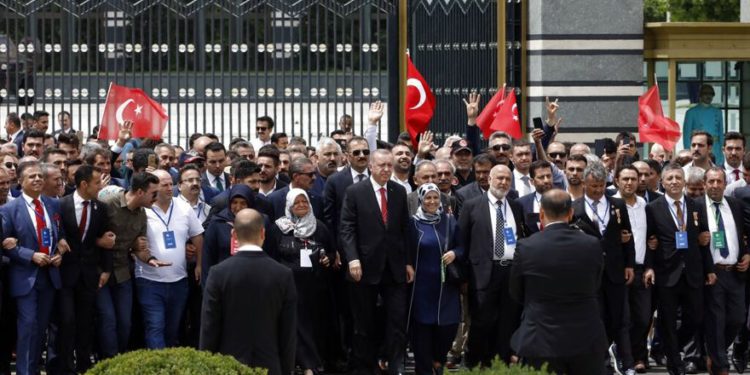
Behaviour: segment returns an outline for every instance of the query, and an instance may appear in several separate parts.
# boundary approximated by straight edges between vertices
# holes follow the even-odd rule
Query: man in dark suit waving
[[[600,241],[568,225],[573,213],[569,194],[559,189],[553,189],[542,195],[540,215],[544,230],[519,242],[510,277],[510,295],[525,306],[521,325],[512,337],[511,346],[526,363],[536,368],[547,362],[550,370],[560,374],[600,374],[604,371],[602,359],[604,354],[606,339],[604,326],[599,314],[598,297],[604,262]]]
[[[297,294],[291,270],[273,260],[261,248],[265,238],[264,219],[260,213],[252,209],[243,209],[236,214],[233,231],[239,245],[236,255],[213,267],[209,275],[204,292],[201,322],[200,349],[230,355],[248,366],[268,369],[268,375],[290,375],[294,369],[296,338]]]
[[[521,207],[516,201],[510,200],[507,196],[511,189],[512,173],[508,167],[501,164],[493,167],[489,174],[489,191],[464,203],[459,222],[462,242],[470,268],[469,291],[469,303],[471,315],[471,325],[467,345],[467,366],[472,367],[479,365],[490,366],[492,359],[497,355],[507,363],[511,360],[510,338],[520,319],[521,305],[510,298],[508,286],[510,271],[516,253],[516,240],[527,232]]]
[[[17,307],[18,336],[16,349],[18,374],[34,374],[38,372],[42,341],[51,315],[55,290],[59,289],[61,285],[59,267],[62,261],[62,254],[70,250],[59,223],[59,209],[57,201],[41,196],[44,183],[39,162],[30,161],[19,164],[18,172],[23,194],[1,208],[3,233],[7,237],[2,241],[5,254],[11,261],[8,271],[9,279],[10,295],[16,299]]]
[[[390,179],[393,167],[393,157],[389,150],[375,150],[370,163],[371,177],[347,188],[341,210],[340,233],[340,245],[345,254],[349,271],[350,287],[350,301],[352,310],[354,331],[353,344],[353,363],[355,374],[370,375],[375,370],[377,349],[375,338],[375,312],[378,295],[382,295],[386,313],[386,328],[385,357],[388,361],[390,374],[399,374],[405,348],[406,300],[407,292],[406,283],[413,280],[414,272],[405,247],[408,214],[405,188]]]
[[[76,192],[60,199],[61,224],[67,236],[71,251],[63,255],[63,261],[61,266],[62,286],[58,296],[60,322],[56,348],[59,355],[59,370],[63,373],[85,372],[91,365],[90,357],[92,351],[93,329],[92,325],[97,289],[106,284],[112,271],[113,263],[111,250],[114,245],[115,235],[111,232],[107,232],[108,222],[106,207],[95,198],[102,186],[100,169],[89,165],[83,165],[75,172]]]
[[[685,370],[681,356],[677,333],[677,312],[681,307],[682,317],[682,326],[689,332],[702,325],[703,319],[703,301],[704,285],[714,285],[716,280],[713,263],[708,248],[710,239],[705,210],[701,212],[696,206],[695,202],[684,195],[685,178],[683,169],[678,163],[671,163],[662,170],[662,184],[665,189],[665,196],[650,202],[646,209],[648,227],[647,238],[654,236],[659,240],[656,251],[646,251],[644,281],[653,284],[655,280],[659,297],[658,304],[660,330],[667,359],[667,369],[670,374],[683,374]]]

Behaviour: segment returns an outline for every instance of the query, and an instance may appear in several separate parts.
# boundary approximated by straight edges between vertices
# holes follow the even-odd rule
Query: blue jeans
[[[97,311],[99,316],[97,331],[99,342],[99,353],[102,358],[109,358],[126,351],[130,334],[131,326],[133,297],[132,280],[119,283],[110,282],[98,290],[96,300]]]
[[[180,325],[188,297],[188,286],[187,277],[175,282],[158,282],[142,278],[136,278],[136,284],[139,302],[142,309],[145,332],[145,341],[148,349],[158,349],[177,346]]]

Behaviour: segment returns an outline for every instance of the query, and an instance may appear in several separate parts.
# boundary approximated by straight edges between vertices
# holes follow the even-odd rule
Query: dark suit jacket
[[[599,313],[598,296],[602,277],[603,257],[600,241],[562,223],[550,225],[536,235],[519,240],[510,277],[510,295],[524,306],[522,321],[511,339],[511,346],[521,357],[542,358],[568,357],[599,352],[606,346],[606,333]]]
[[[517,199],[516,202],[521,206],[524,217],[525,224],[528,230],[528,235],[531,235],[540,231],[540,220],[539,213],[534,213],[533,210],[536,194],[536,192],[533,192]]]
[[[388,216],[387,225],[383,223],[380,208],[370,179],[366,179],[347,188],[341,210],[339,233],[339,242],[345,256],[345,263],[355,260],[359,260],[362,268],[362,276],[361,283],[372,285],[379,284],[384,277],[388,280],[384,273],[386,266],[390,269],[392,282],[399,283],[406,283],[406,264],[414,264],[409,258],[406,250],[407,230],[409,219],[405,189],[396,182],[388,181],[386,185],[387,193],[387,208]]]
[[[22,131],[13,139],[13,143],[16,144],[18,157],[20,158],[24,156],[23,151],[23,143],[25,132],[24,130],[20,130]]]
[[[263,252],[249,252],[243,251],[212,267],[203,296],[200,338],[200,349],[230,355],[248,366],[267,368],[269,375],[289,375],[294,369],[296,343],[297,295],[292,270],[278,263]]]
[[[648,190],[646,190],[646,191],[643,198],[645,199],[647,203],[650,203],[652,201],[657,199],[663,195],[661,193]]]
[[[675,234],[678,230],[673,219],[666,197],[661,197],[646,205],[647,224],[648,222],[647,238],[653,235],[658,237],[658,246],[656,251],[647,251],[644,263],[647,268],[653,268],[656,274],[656,285],[670,287],[675,285],[679,280],[681,275],[685,271],[688,284],[693,288],[698,288],[704,285],[705,275],[713,272],[713,263],[707,246],[699,246],[698,241],[699,232],[708,231],[706,215],[706,209],[700,211],[693,200],[683,196],[687,209],[687,217],[686,228],[689,248],[684,250],[676,250]]]
[[[272,207],[273,215],[270,216],[271,220],[275,220],[285,215],[286,201],[286,197],[290,189],[289,184],[280,189],[275,191],[266,197]],[[319,219],[323,219],[323,202],[322,198],[314,194],[310,191],[307,191],[308,195],[311,202],[310,203],[314,216]]]
[[[574,223],[587,234],[591,235],[600,240],[601,246],[605,253],[605,272],[610,281],[615,284],[625,284],[624,269],[635,267],[635,255],[634,242],[632,238],[626,243],[622,243],[622,231],[625,230],[632,233],[627,207],[622,199],[610,197],[605,198],[609,205],[609,220],[603,236],[588,216],[585,209],[586,205],[585,196],[573,202],[574,215],[572,221]]]
[[[441,192],[440,195],[443,208],[444,212],[453,214],[455,218],[457,217],[458,211],[457,201],[456,197],[447,195]],[[417,212],[418,204],[418,194],[416,190],[408,194],[407,195],[407,203],[408,207],[409,215],[412,216]]]
[[[64,287],[73,287],[81,279],[88,283],[86,286],[95,290],[98,285],[98,276],[100,272],[111,272],[113,265],[112,252],[96,246],[96,239],[100,237],[106,232],[108,225],[107,207],[97,200],[92,200],[90,204],[90,216],[86,219],[89,223],[85,238],[81,241],[78,228],[79,224],[76,219],[73,193],[60,199],[61,224],[66,234],[66,239],[71,251],[63,255],[63,259],[60,269]]]
[[[327,179],[324,190],[324,210],[323,221],[332,233],[339,233],[339,223],[341,215],[341,209],[346,189],[354,183],[351,174],[351,167],[347,167],[331,175]],[[337,245],[337,252],[342,249]],[[336,238],[336,242],[338,245],[338,238]]]
[[[487,193],[465,202],[459,220],[460,232],[465,253],[465,258],[470,269],[469,285],[476,290],[485,290],[489,284],[492,270],[494,231],[491,227],[491,221]],[[516,239],[525,238],[527,231],[521,207],[516,201],[508,200],[509,205],[514,216],[516,227]]]
[[[462,187],[456,191],[456,196],[458,203],[458,209],[461,210],[463,203],[479,196],[480,196],[486,193],[479,187],[478,182],[475,181],[467,185]],[[512,189],[507,192],[507,198],[510,200],[514,200],[519,198],[517,190]]]
[[[11,259],[8,274],[10,295],[15,298],[28,294],[34,286],[39,267],[31,261],[33,254],[39,250],[39,245],[36,230],[27,209],[26,201],[21,197],[7,203],[0,208],[0,213],[2,220],[3,236],[12,237],[18,240],[16,248],[9,250],[3,250],[5,255]],[[53,199],[41,195],[40,199],[46,210],[50,220],[52,236],[50,250],[50,257],[57,253],[56,245],[61,238],[65,238],[64,232],[59,225],[59,203]],[[61,285],[60,273],[58,267],[48,266],[50,279],[54,288],[59,289]]]
[[[215,189],[218,193],[218,190],[211,185],[211,181],[208,176],[208,172],[206,170],[201,176],[201,186],[205,192],[206,188],[208,188]],[[230,190],[231,186],[230,179],[230,175],[227,173],[223,173],[226,186],[224,186],[224,191],[229,190]]]
[[[736,189],[734,192],[734,198],[741,203],[741,207],[743,210],[743,229],[745,233],[750,233],[750,186],[747,186]]]
[[[739,262],[744,255],[748,253],[748,249],[744,242],[744,237],[747,232],[744,223],[746,219],[743,210],[743,206],[741,202],[735,198],[731,197],[725,197],[730,208],[737,232],[737,242],[739,246],[737,259],[732,259],[733,262]],[[706,201],[702,197],[694,200],[696,205],[696,209],[706,213],[706,219],[709,215],[713,216],[714,209],[707,210]],[[726,219],[724,219],[724,224],[726,225]],[[710,255],[710,244],[709,246],[709,257]],[[713,264],[713,259],[711,256],[711,261]]]

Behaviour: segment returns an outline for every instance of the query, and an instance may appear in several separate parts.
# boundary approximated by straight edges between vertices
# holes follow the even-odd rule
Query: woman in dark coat
[[[204,235],[201,263],[202,273],[201,282],[207,280],[210,268],[232,255],[232,244],[233,238],[231,234],[234,218],[236,213],[245,208],[254,208],[254,194],[250,188],[243,184],[238,184],[231,187],[228,203],[228,206],[217,214],[211,217]]]
[[[310,204],[310,200],[305,190],[293,188],[286,194],[285,215],[276,220],[270,229],[265,248],[270,256],[293,271],[298,297],[298,306],[296,363],[305,371],[305,375],[311,375],[318,372],[322,366],[318,350],[318,344],[324,341],[325,317],[322,313],[323,304],[327,303],[326,279],[322,275],[331,263],[329,255],[333,255],[330,240],[331,236],[325,225],[314,217]]]
[[[418,207],[417,212],[410,221],[408,238],[411,257],[415,263],[415,280],[413,286],[409,310],[410,314],[409,326],[411,343],[415,358],[415,374],[420,375],[429,375],[442,373],[446,357],[456,333],[461,315],[459,284],[450,281],[446,267],[453,262],[462,259],[463,249],[458,243],[459,235],[457,222],[454,217],[443,212],[438,186],[429,182],[418,189]]]

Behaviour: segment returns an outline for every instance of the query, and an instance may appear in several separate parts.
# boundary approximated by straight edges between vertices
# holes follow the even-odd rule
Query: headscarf
[[[428,183],[420,186],[417,191],[418,199],[418,206],[416,214],[412,217],[421,222],[427,224],[436,224],[440,222],[440,219],[443,212],[442,201],[440,198],[440,189],[433,183]],[[436,213],[428,213],[423,209],[423,205],[426,195],[431,192],[437,192],[439,199],[439,206]]]
[[[234,221],[234,215],[231,211],[231,203],[234,198],[242,198],[246,200],[248,208],[254,208],[255,199],[253,191],[245,184],[237,184],[232,186],[229,192],[226,209],[225,207],[219,214],[217,218],[221,220],[230,222]]]
[[[304,190],[297,188],[291,188],[286,196],[285,216],[281,217],[274,222],[284,234],[288,234],[292,229],[294,237],[302,239],[308,238],[314,234],[316,230],[317,222],[312,210],[311,202],[308,195]],[[301,218],[296,216],[292,213],[292,209],[295,199],[300,195],[304,196],[307,201],[309,206],[309,210],[307,214]]]

